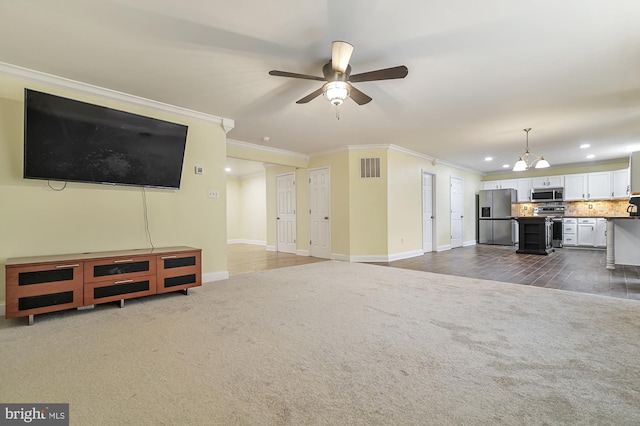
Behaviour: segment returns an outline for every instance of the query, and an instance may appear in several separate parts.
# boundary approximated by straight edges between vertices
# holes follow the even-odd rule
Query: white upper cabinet
[[[564,175],[555,176],[539,177],[531,178],[531,187],[534,189],[538,189],[564,187]]]
[[[502,180],[501,183],[501,188],[504,189],[517,189],[517,179],[511,179],[509,180]]]
[[[629,197],[629,169],[621,169],[623,170],[565,175],[564,180],[565,184],[564,188],[564,201],[595,200],[623,199]]]
[[[598,172],[594,173],[588,173],[588,188],[587,197],[589,200],[608,199],[612,199],[611,178],[612,172]]]
[[[612,172],[612,195],[614,199],[620,199],[629,198],[630,194],[630,178],[629,169],[620,169]]]
[[[531,183],[529,178],[516,179],[517,198],[517,202],[521,203],[524,202],[530,202],[531,194]]]
[[[517,189],[516,179],[512,179],[510,180],[502,180],[488,181],[482,182],[482,189],[486,190],[499,189]]]
[[[482,182],[482,189],[485,190],[500,189],[500,181],[484,181],[486,182]]]
[[[516,189],[517,193],[517,202],[529,202],[530,200],[531,187],[529,178],[524,178],[520,179],[512,179],[497,181],[488,181],[482,182],[482,190],[505,189]]]
[[[586,199],[588,189],[587,188],[587,174],[573,174],[571,175],[566,175],[564,181],[565,181],[564,192],[564,201],[578,201]]]

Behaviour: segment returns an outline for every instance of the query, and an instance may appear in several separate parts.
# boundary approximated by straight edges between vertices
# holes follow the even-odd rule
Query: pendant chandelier
[[[531,128],[523,129],[526,133],[526,149],[524,153],[520,156],[518,161],[515,164],[512,170],[515,171],[524,171],[529,169],[533,167],[537,169],[542,168],[546,168],[550,167],[550,163],[541,156],[539,157],[529,151],[528,140],[528,135]]]

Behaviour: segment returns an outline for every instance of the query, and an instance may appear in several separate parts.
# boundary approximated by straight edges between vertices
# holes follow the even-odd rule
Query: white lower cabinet
[[[578,246],[587,246],[591,247],[595,246],[595,230],[596,222],[595,218],[579,218],[578,223],[577,236]]]
[[[598,247],[602,248],[606,247],[606,218],[563,218],[563,245],[567,247],[573,247],[577,246],[584,247]]]
[[[573,218],[563,218],[563,246],[577,246],[577,219]]]

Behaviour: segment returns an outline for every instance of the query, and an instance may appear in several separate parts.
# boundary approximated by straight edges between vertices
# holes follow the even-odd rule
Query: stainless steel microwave
[[[531,202],[536,202],[563,201],[563,188],[545,188],[543,189],[532,189],[531,194]]]

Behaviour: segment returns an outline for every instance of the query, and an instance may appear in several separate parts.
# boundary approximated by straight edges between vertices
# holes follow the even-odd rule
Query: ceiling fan
[[[352,83],[406,78],[409,69],[404,65],[352,75],[349,63],[354,47],[349,43],[342,41],[333,41],[332,46],[332,59],[322,67],[324,77],[273,70],[268,74],[276,76],[321,81],[326,82],[321,88],[300,99],[295,103],[302,104],[307,103],[322,94],[336,107],[342,104],[348,96],[360,105],[368,104],[372,98],[355,88]]]

